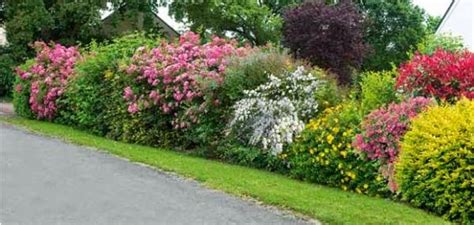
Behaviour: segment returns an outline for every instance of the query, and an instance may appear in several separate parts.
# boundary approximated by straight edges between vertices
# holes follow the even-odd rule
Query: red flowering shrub
[[[435,97],[442,100],[453,101],[457,99],[462,95],[470,99],[474,99],[474,53],[468,51],[454,52],[439,49],[430,56],[417,54],[407,63],[401,66],[399,70],[399,75],[396,86],[404,92],[412,94],[416,96]]]
[[[124,98],[128,103],[128,111],[133,114],[156,105],[162,113],[174,116],[172,123],[175,128],[186,128],[199,120],[198,115],[206,110],[211,106],[219,104],[219,99],[213,91],[223,82],[223,73],[227,64],[226,57],[233,55],[242,55],[246,53],[246,48],[236,48],[236,41],[229,41],[216,37],[209,43],[201,45],[199,35],[189,32],[181,36],[178,43],[168,43],[164,42],[159,46],[150,50],[143,48],[138,49],[125,71],[134,81],[135,85],[124,88]]]
[[[362,124],[362,133],[357,135],[353,144],[358,149],[367,155],[368,158],[372,160],[379,160],[383,166],[388,166],[385,175],[389,177],[389,182],[392,181],[393,175],[392,164],[397,158],[400,148],[400,140],[407,131],[409,127],[410,120],[423,110],[430,106],[431,100],[423,97],[417,97],[408,100],[408,101],[397,104],[393,103],[387,107],[383,107],[370,113]],[[391,189],[395,191],[396,187],[395,184],[391,182]]]
[[[27,70],[23,70],[17,67],[17,73],[22,80],[29,81],[30,87],[29,98],[29,102],[31,110],[39,119],[53,119],[57,110],[56,100],[62,95],[70,77],[74,75],[74,67],[77,60],[81,57],[76,47],[65,47],[59,44],[54,44],[49,46],[43,42],[35,42],[34,46],[36,50],[37,54],[33,64]],[[22,84],[18,84],[15,88],[17,92],[21,92],[23,88]]]

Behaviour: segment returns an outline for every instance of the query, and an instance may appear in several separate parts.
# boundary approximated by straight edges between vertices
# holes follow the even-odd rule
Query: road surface
[[[192,181],[182,179],[176,176],[161,172],[139,165],[131,163],[108,154],[65,143],[59,140],[37,135],[0,123],[0,224],[5,225],[37,225],[46,224],[50,225],[87,224],[133,225],[158,224],[213,224],[217,225],[234,224],[308,224],[309,222],[286,213],[260,206],[254,203],[242,200],[217,191],[209,190]]]

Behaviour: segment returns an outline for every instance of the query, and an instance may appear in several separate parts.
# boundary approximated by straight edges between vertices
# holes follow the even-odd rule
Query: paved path
[[[214,224],[218,225],[231,224],[305,224],[306,222],[287,214],[232,197],[220,192],[205,189],[195,182],[185,180],[138,165],[126,161],[107,154],[64,143],[58,140],[35,135],[0,123],[0,221],[1,225],[56,224],[89,224],[133,225],[158,224]]]

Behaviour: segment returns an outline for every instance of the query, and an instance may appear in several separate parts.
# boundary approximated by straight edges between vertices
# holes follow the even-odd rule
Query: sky
[[[429,14],[433,16],[438,16],[442,17],[449,6],[452,0],[412,0],[415,5],[417,5],[422,8]]]

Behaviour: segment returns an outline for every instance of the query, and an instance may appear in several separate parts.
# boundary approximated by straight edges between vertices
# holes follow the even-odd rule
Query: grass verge
[[[96,136],[65,126],[47,122],[0,116],[0,121],[16,125],[41,134],[60,138],[72,143],[97,148],[127,159],[131,161],[143,163],[167,171],[171,171],[183,176],[197,180],[205,186],[239,196],[249,196],[269,205],[273,205],[294,211],[316,219],[326,224],[450,224],[441,218],[403,204],[380,198],[375,198],[353,193],[345,192],[332,188],[302,182],[269,172],[227,164],[186,155],[169,150],[123,143]]]

